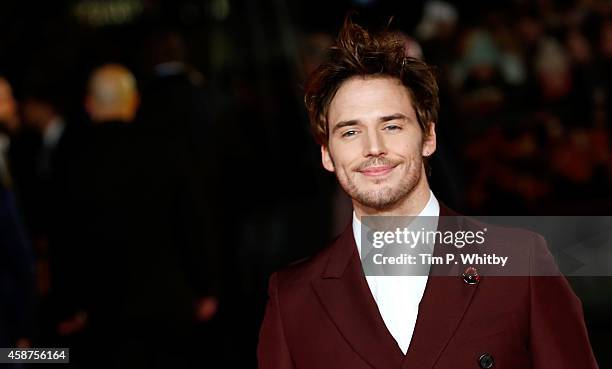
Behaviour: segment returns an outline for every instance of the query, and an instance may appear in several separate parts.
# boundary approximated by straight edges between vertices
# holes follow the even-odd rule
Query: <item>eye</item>
[[[401,127],[398,125],[390,125],[386,126],[382,129],[389,131],[396,131],[401,130]]]
[[[347,131],[343,133],[342,132],[342,137],[349,137],[353,136],[358,132],[355,130],[349,130]]]

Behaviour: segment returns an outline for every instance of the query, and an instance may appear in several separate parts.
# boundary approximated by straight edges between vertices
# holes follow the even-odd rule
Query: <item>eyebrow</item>
[[[395,113],[395,114],[379,117],[378,120],[380,122],[386,122],[396,120],[410,120],[408,117],[403,114],[399,113]],[[359,120],[355,119],[352,120],[340,121],[333,127],[332,132],[333,133],[342,128],[359,124]]]
[[[386,122],[394,120],[409,120],[409,118],[403,114],[399,113],[397,113],[390,115],[381,117],[379,118],[379,122]]]

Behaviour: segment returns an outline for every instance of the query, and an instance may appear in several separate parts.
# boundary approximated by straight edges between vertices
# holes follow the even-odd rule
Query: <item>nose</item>
[[[377,130],[372,130],[368,132],[365,138],[364,147],[364,157],[376,156],[380,156],[386,154],[386,149],[383,136],[381,138],[381,133]]]

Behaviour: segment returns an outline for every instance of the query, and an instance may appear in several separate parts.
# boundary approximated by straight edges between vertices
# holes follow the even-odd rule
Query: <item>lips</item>
[[[385,165],[381,166],[375,166],[369,167],[359,170],[360,173],[366,176],[370,177],[374,177],[383,176],[391,172],[395,167],[394,165]]]

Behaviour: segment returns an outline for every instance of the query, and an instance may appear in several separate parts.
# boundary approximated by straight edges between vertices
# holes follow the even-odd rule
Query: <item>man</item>
[[[165,145],[162,138],[134,123],[140,99],[135,78],[125,66],[108,63],[94,70],[89,81],[85,105],[92,122],[82,153],[77,178],[71,191],[73,198],[74,233],[73,248],[79,260],[78,306],[82,312],[60,324],[59,330],[67,335],[86,324],[89,354],[83,360],[87,367],[122,367],[139,368],[165,366],[182,367],[199,358],[191,354],[196,329],[215,317],[218,302],[214,294],[209,263],[214,263],[210,255],[211,245],[200,199],[197,195],[200,186],[191,180],[182,155],[175,147]],[[112,342],[115,348],[112,353],[101,355],[107,342]]]
[[[64,232],[68,206],[68,185],[70,169],[73,165],[74,153],[80,138],[80,127],[66,121],[62,113],[62,94],[57,92],[56,85],[45,79],[32,79],[26,88],[25,97],[17,110],[17,103],[8,99],[3,105],[2,116],[10,141],[7,160],[11,177],[14,181],[14,192],[17,204],[23,215],[25,230],[35,255],[35,275],[37,298],[36,320],[40,328],[33,344],[42,344],[51,340],[54,335],[50,325],[65,313],[64,305],[55,287],[64,284],[67,274],[63,265],[55,263],[66,255],[66,238],[71,231]]]
[[[139,103],[139,98],[135,79],[128,69],[120,65],[113,64],[100,67],[91,75],[85,100],[85,109],[92,123],[84,129],[83,137],[75,151],[75,165],[70,172],[68,210],[68,217],[60,226],[63,233],[69,234],[61,253],[56,252],[52,265],[52,278],[55,282],[55,291],[65,310],[54,329],[61,336],[71,336],[82,330],[86,325],[93,306],[101,306],[100,301],[113,301],[101,292],[102,279],[109,285],[120,284],[95,269],[98,263],[107,262],[120,247],[126,248],[131,213],[127,205],[131,196],[125,183],[132,168],[129,158],[131,128],[129,123],[133,122]],[[117,278],[124,278],[123,269],[115,265]],[[93,315],[97,319],[97,310]]]
[[[444,216],[455,214],[439,202],[429,188],[426,173],[426,160],[436,151],[437,85],[429,67],[422,62],[405,56],[402,45],[386,34],[373,35],[347,20],[335,47],[330,49],[329,59],[312,74],[306,86],[305,100],[315,135],[321,145],[322,162],[325,169],[335,174],[340,184],[352,199],[354,210],[353,223],[327,248],[313,257],[273,274],[269,284],[269,300],[261,330],[258,351],[259,366],[263,369],[290,368],[455,368],[597,368],[588,340],[579,301],[562,277],[485,277],[427,275],[394,277],[365,276],[360,258],[362,222],[366,216]],[[549,259],[540,237],[520,231],[518,237],[531,250],[528,255],[535,260]]]
[[[74,149],[80,138],[81,131],[77,125],[67,122],[62,112],[61,94],[57,94],[51,83],[37,82],[27,89],[25,99],[20,105],[23,119],[11,142],[11,148],[9,153],[16,191],[23,209],[26,225],[38,254],[44,256],[52,247],[63,242],[60,235],[55,232],[58,223],[64,216],[63,212],[66,195],[65,191],[68,172],[72,163]]]

